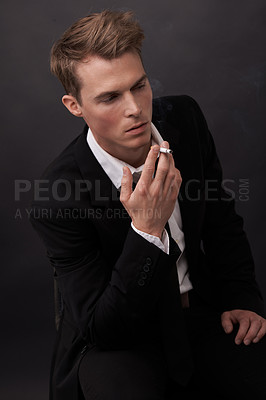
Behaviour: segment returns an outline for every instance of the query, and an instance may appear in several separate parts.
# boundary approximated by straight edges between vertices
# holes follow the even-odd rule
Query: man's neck
[[[151,146],[151,141],[146,145],[139,149],[134,149],[126,154],[121,155],[121,158],[116,156],[118,158],[135,168],[137,168],[144,164],[146,160],[147,156]]]
[[[98,143],[102,148],[104,150],[111,155],[116,158],[126,163],[135,168],[137,168],[142,165],[144,164],[151,146],[152,139],[150,139],[150,141],[145,145],[139,148],[135,148],[125,150],[125,149],[118,148],[120,149],[115,148],[111,150],[110,149],[106,149],[105,146],[97,141]]]

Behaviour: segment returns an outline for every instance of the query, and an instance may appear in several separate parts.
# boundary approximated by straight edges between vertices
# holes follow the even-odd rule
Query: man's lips
[[[148,122],[143,122],[136,124],[132,126],[132,127],[125,131],[128,132],[133,131],[137,131],[138,129],[144,127],[142,128],[146,127],[146,126]]]

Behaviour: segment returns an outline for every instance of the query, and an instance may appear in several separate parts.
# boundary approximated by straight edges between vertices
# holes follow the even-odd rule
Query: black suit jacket
[[[175,273],[175,264],[180,252],[174,240],[170,239],[170,255],[166,254],[134,232],[130,226],[131,220],[119,200],[119,193],[97,161],[86,142],[87,126],[84,132],[73,141],[47,169],[42,178],[48,181],[49,195],[33,202],[32,223],[45,243],[48,258],[55,269],[55,275],[64,303],[64,312],[58,334],[53,361],[51,389],[51,398],[58,400],[75,399],[78,395],[77,369],[83,354],[95,345],[105,349],[118,349],[127,348],[138,342],[156,335],[167,343],[165,350],[172,346],[168,324],[171,319],[182,325],[180,298]],[[243,226],[242,220],[235,212],[233,199],[223,190],[221,168],[212,138],[203,115],[196,102],[187,95],[155,99],[153,107],[153,121],[164,139],[168,141],[173,150],[176,167],[180,170],[183,179],[179,197],[190,277],[195,291],[219,311],[238,308],[263,313],[262,299],[255,280],[253,260]],[[177,304],[169,309],[169,301]],[[169,291],[173,295],[172,299],[167,298]]]

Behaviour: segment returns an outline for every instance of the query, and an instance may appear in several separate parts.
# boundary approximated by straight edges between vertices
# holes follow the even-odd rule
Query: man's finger
[[[143,170],[141,176],[140,180],[145,186],[149,186],[153,178],[154,171],[155,169],[155,164],[158,156],[159,150],[159,146],[157,145],[155,145],[151,147],[151,148],[146,159]]]
[[[168,174],[165,180],[164,187],[164,194],[168,200],[171,196],[176,197],[178,196],[179,191],[182,181],[182,179],[179,171],[174,167],[170,167]]]
[[[246,335],[243,339],[243,341],[245,345],[249,345],[257,336],[262,326],[262,323],[260,319],[256,319],[256,320],[251,321],[250,327]]]
[[[169,169],[170,164],[169,159],[173,157],[170,154],[160,153],[159,159],[156,172],[154,179],[155,182],[160,184],[160,185],[164,183],[165,179],[167,176]],[[165,141],[163,141],[160,146],[161,147],[165,148],[169,148],[169,143]]]
[[[262,321],[262,323],[261,328],[254,339],[253,338],[253,343],[258,343],[266,334],[266,322],[264,318]]]
[[[120,200],[122,203],[127,201],[130,197],[132,193],[132,182],[133,178],[131,172],[128,167],[123,167],[123,176],[121,182]]]
[[[222,315],[221,319],[221,323],[224,330],[227,334],[231,333],[233,330],[233,322],[232,320],[229,312],[224,312]]]
[[[250,327],[250,321],[248,318],[244,318],[239,321],[239,329],[235,339],[235,343],[238,345],[242,343],[244,338],[246,335]]]

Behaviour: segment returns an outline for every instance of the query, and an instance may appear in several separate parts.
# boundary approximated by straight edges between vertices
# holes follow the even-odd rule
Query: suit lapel
[[[86,138],[88,127],[84,127],[84,131],[75,144],[74,156],[82,177],[86,183],[89,195],[88,204],[84,206],[94,208],[95,214],[100,216],[94,220],[96,228],[102,241],[102,247],[109,249],[110,247],[113,249],[111,254],[118,255],[121,250],[129,228],[131,220],[128,214],[119,199],[120,193],[116,188],[95,157],[87,143],[87,138]],[[107,250],[106,255],[111,253]]]
[[[80,171],[83,178],[86,183],[91,199],[91,204],[96,207],[109,207],[113,202],[121,204],[119,200],[119,192],[116,188],[95,157],[87,143],[87,132],[88,128],[86,125],[83,132],[80,136],[75,144],[74,155]]]

